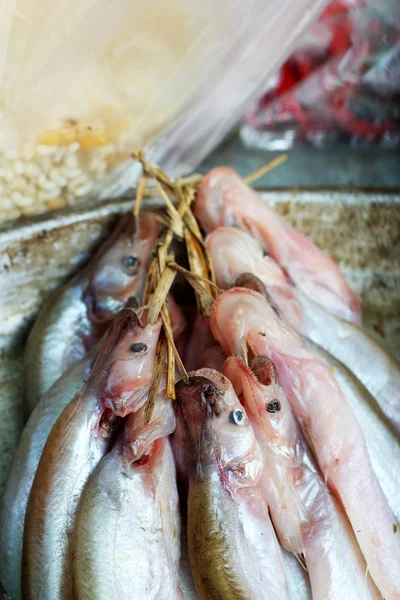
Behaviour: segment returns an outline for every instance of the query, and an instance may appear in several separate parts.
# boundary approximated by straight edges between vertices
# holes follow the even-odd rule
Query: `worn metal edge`
[[[132,209],[133,196],[126,196],[121,198],[100,202],[92,201],[80,204],[64,209],[4,223],[0,226],[0,248],[4,249],[7,244],[28,239],[47,231],[67,226],[71,224],[127,212]],[[365,191],[359,190],[355,191],[320,189],[278,189],[257,189],[262,198],[272,204],[297,201],[301,197],[302,202],[333,205],[337,204],[353,206],[358,204],[368,206],[374,203],[400,205],[400,190],[396,192],[387,192]],[[158,196],[144,199],[143,206],[150,209],[159,208],[164,205]]]

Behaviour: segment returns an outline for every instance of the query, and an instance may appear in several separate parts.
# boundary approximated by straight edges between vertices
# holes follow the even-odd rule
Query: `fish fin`
[[[308,569],[306,563],[305,553],[303,552],[300,554],[293,553],[296,559],[299,563],[305,572],[308,572]]]

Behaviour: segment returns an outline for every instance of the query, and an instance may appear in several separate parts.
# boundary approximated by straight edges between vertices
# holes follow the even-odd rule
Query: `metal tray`
[[[23,426],[23,372],[22,363],[24,344],[30,326],[47,294],[53,289],[66,281],[84,263],[112,225],[116,215],[132,210],[132,199],[124,198],[100,204],[88,204],[9,224],[0,227],[0,448],[0,495],[3,488],[14,449]],[[360,296],[365,317],[365,325],[374,336],[396,356],[400,355],[400,194],[394,193],[359,191],[302,190],[298,191],[268,190],[261,193],[265,200],[302,233],[309,236],[338,262],[351,286]],[[147,201],[147,206],[156,207],[160,205],[157,199]]]

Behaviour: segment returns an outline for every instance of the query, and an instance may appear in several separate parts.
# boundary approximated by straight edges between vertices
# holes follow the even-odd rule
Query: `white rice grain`
[[[19,192],[14,192],[11,194],[11,198],[15,205],[20,208],[21,208],[34,205],[34,200],[32,197],[28,197],[23,195]]]
[[[76,154],[68,154],[65,158],[63,162],[64,167],[66,167],[68,169],[72,169],[76,168],[78,164],[78,160]]]
[[[93,184],[90,182],[85,185],[76,189],[75,192],[76,197],[82,197],[88,194],[92,188]]]
[[[80,144],[77,142],[72,142],[67,148],[68,152],[71,153],[76,153],[80,148]]]
[[[17,175],[21,175],[23,174],[25,169],[25,165],[23,161],[19,159],[17,159],[11,163],[11,167],[15,174]]]
[[[57,146],[51,145],[38,145],[37,148],[37,153],[40,155],[50,155],[54,154],[57,150]]]

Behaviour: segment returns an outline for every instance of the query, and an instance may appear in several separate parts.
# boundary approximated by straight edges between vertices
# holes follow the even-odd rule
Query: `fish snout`
[[[176,391],[177,417],[183,421],[183,424],[195,438],[199,437],[206,421],[211,418],[220,414],[223,401],[224,393],[214,382],[207,378],[202,376],[191,376],[187,383],[183,380],[179,381],[176,387]]]

